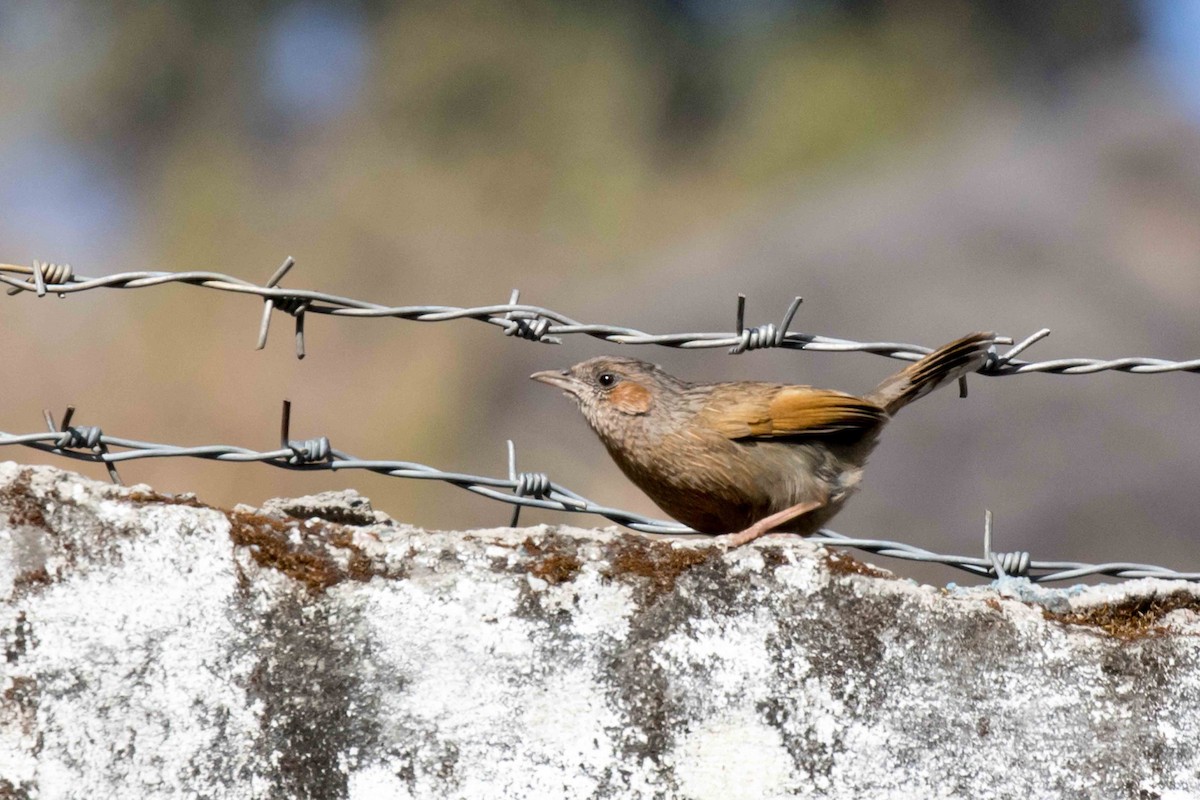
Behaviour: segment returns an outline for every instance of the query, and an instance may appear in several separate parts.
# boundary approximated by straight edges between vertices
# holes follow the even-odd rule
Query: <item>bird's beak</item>
[[[569,395],[575,397],[579,397],[583,387],[582,382],[565,370],[549,370],[533,373],[529,378],[561,389]]]

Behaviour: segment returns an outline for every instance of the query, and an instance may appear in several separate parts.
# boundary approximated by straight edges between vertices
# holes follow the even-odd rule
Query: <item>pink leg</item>
[[[754,540],[770,532],[777,527],[787,523],[805,514],[823,507],[826,503],[822,501],[806,501],[780,511],[763,518],[741,532],[730,534],[722,537],[723,543],[731,547],[737,547]]]

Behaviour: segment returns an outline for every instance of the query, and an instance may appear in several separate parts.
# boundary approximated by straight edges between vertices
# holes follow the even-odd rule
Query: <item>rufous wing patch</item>
[[[875,427],[886,419],[886,413],[875,404],[860,398],[832,391],[808,388],[800,389],[789,387],[779,392],[769,405],[769,430],[757,432],[761,435],[787,435],[797,433],[826,433]]]
[[[756,391],[706,409],[707,422],[726,437],[732,439],[780,437],[829,434],[845,431],[871,429],[887,419],[886,412],[874,403],[842,393],[805,387],[787,387],[763,386]]]
[[[611,390],[608,395],[610,403],[618,410],[626,414],[637,415],[648,412],[652,403],[652,396],[650,391],[642,385],[632,380],[624,380]]]

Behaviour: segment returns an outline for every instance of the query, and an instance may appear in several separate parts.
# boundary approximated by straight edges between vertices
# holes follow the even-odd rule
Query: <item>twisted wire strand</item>
[[[294,262],[289,257],[264,286],[214,271],[137,271],[92,278],[76,275],[67,267],[36,262],[36,268],[0,263],[0,283],[10,286],[10,294],[33,293],[40,296],[49,292],[63,295],[99,289],[140,289],[172,283],[260,297],[266,302],[258,346],[264,346],[272,308],[296,317],[297,356],[304,356],[303,321],[305,313],[361,318],[389,318],[418,322],[442,322],[465,319],[500,327],[506,336],[544,343],[559,343],[562,336],[579,335],[627,345],[654,345],[684,349],[728,348],[733,354],[767,347],[822,352],[863,352],[911,362],[932,351],[930,347],[898,342],[874,341],[865,342],[788,330],[800,301],[795,298],[781,322],[748,327],[743,324],[745,296],[738,296],[737,330],[730,332],[651,333],[624,326],[581,322],[549,308],[519,303],[516,291],[509,303],[471,307],[431,305],[392,306],[317,291],[283,288],[276,285]],[[1018,360],[1015,356],[1050,333],[1044,328],[1002,354],[996,352],[978,372],[988,376],[1039,373],[1079,375],[1108,371],[1142,374],[1173,372],[1200,372],[1200,358],[1182,361],[1148,357],[1098,358],[1063,358],[1039,361]],[[1000,344],[1011,343],[1011,339],[999,339]]]
[[[699,535],[686,526],[599,504],[549,479],[544,473],[517,473],[511,468],[508,479],[445,471],[426,465],[408,461],[361,459],[332,447],[326,437],[287,442],[286,446],[266,451],[227,445],[182,446],[141,441],[103,434],[99,426],[78,426],[69,430],[19,434],[0,432],[0,446],[20,445],[72,459],[100,463],[111,469],[118,462],[149,458],[196,458],[226,462],[257,462],[284,469],[311,471],[362,470],[398,478],[444,482],[488,498],[514,506],[597,515],[640,532],[652,534]],[[827,546],[853,548],[876,555],[910,561],[942,564],[982,577],[1023,576],[1036,583],[1056,582],[1100,575],[1122,578],[1149,577],[1200,582],[1200,572],[1182,572],[1155,565],[1127,562],[1095,564],[1070,561],[1034,561],[1024,552],[1003,554],[991,552],[989,543],[982,558],[941,554],[902,542],[850,537],[825,528],[807,540]],[[516,458],[510,455],[510,467]]]
[[[518,303],[519,293],[514,291],[508,303],[477,307],[437,306],[390,306],[315,291],[286,289],[276,286],[295,263],[288,257],[263,286],[217,272],[127,272],[93,279],[75,275],[70,266],[35,262],[33,267],[0,264],[0,282],[10,286],[9,294],[53,292],[59,296],[96,289],[138,289],[175,283],[260,297],[265,302],[258,346],[265,344],[272,309],[295,316],[297,356],[304,357],[304,317],[305,313],[429,322],[471,319],[500,327],[506,335],[537,342],[558,343],[563,335],[584,335],[620,344],[665,346],[686,349],[728,347],[731,354],[769,347],[827,352],[864,352],[912,362],[932,351],[929,347],[895,342],[866,342],[788,331],[802,299],[794,298],[781,322],[748,327],[744,324],[745,296],[738,296],[736,331],[652,334],[624,326],[582,323],[548,308]],[[191,457],[234,462],[259,462],[280,468],[303,470],[362,469],[399,478],[441,481],[514,506],[512,525],[516,526],[522,506],[597,515],[642,532],[656,534],[696,534],[685,526],[598,504],[536,472],[517,472],[510,442],[508,479],[449,472],[413,462],[359,459],[332,448],[326,436],[296,442],[284,436],[280,450],[262,451],[225,445],[179,446],[105,436],[98,426],[68,426],[71,409],[58,430],[51,421],[48,432],[33,434],[0,434],[0,445],[22,445],[74,459],[103,463],[117,483],[116,462],[144,458]],[[1027,552],[995,553],[987,541],[982,558],[939,554],[897,541],[853,538],[825,529],[808,540],[830,546],[849,547],[888,557],[946,565],[981,576],[1024,576],[1035,582],[1063,581],[1092,575],[1200,580],[1200,572],[1180,572],[1148,564],[1033,561]],[[1015,358],[1051,332],[1044,328],[999,354],[994,349],[980,372],[988,376],[1036,373],[1085,374],[1111,370],[1137,374],[1200,372],[1200,358],[1186,361],[1133,357],[1115,359],[1069,358],[1032,362]]]

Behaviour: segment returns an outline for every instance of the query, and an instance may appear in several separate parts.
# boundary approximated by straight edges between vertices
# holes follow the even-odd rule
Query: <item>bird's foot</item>
[[[826,503],[819,501],[805,501],[765,517],[742,531],[721,536],[717,540],[720,544],[729,549],[736,548],[756,539],[789,522],[803,515],[823,507]]]

